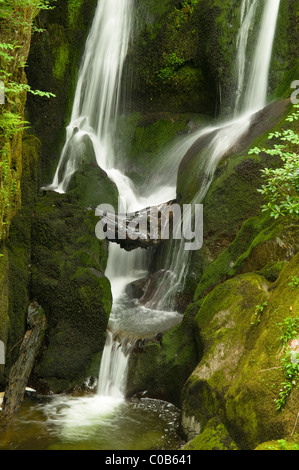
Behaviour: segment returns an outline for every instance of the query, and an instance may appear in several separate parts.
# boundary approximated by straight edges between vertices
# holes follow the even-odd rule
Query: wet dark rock
[[[89,376],[93,375],[93,363],[97,376],[100,362],[100,356],[104,346],[107,325],[112,303],[112,295],[109,281],[104,275],[107,259],[107,251],[106,244],[96,238],[95,227],[98,220],[93,210],[88,211],[75,204],[71,196],[48,192],[45,196],[40,197],[37,202],[33,221],[32,238],[31,296],[44,306],[48,326],[43,349],[34,370],[34,382],[37,387],[39,383],[57,393],[69,390],[74,386],[81,385]]]
[[[148,207],[140,211],[134,213],[124,214],[118,214],[98,209],[95,214],[101,217],[101,224],[104,234],[98,232],[99,238],[103,236],[110,241],[118,244],[127,251],[131,251],[137,248],[144,248],[155,247],[161,244],[171,231],[173,216],[172,208],[173,200],[156,206]]]
[[[143,296],[148,280],[148,278],[144,278],[134,281],[126,286],[126,294],[131,298],[135,299],[139,299]]]

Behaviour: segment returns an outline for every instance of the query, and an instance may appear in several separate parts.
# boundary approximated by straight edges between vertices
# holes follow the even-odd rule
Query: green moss
[[[280,364],[279,353],[281,332],[278,325],[291,314],[295,319],[298,308],[298,296],[295,289],[290,286],[290,278],[298,275],[298,253],[282,269],[278,278],[268,290],[264,279],[256,274],[249,274],[238,276],[219,285],[204,299],[195,318],[203,348],[203,357],[184,387],[183,398],[183,411],[188,416],[193,416],[204,426],[214,416],[219,416],[240,449],[253,449],[266,440],[288,439],[292,432],[298,412],[296,406],[299,391],[297,386],[293,390],[282,413],[277,411],[275,401],[279,395],[280,384],[284,379]],[[258,323],[253,321],[257,305],[261,305],[266,302]]]
[[[13,49],[9,50],[9,54],[1,53],[1,76],[5,84],[5,89],[13,87],[14,93],[6,91],[6,99],[0,110],[1,131],[0,136],[0,242],[8,237],[11,224],[14,217],[21,207],[21,184],[23,163],[22,158],[22,139],[25,123],[25,108],[27,93],[24,89],[27,83],[27,78],[25,72],[25,66],[29,52],[31,37],[31,25],[34,13],[32,7],[21,6],[16,14],[13,7],[8,7],[9,17],[1,20],[0,40],[2,47],[13,43]]]
[[[217,418],[213,418],[208,422],[203,431],[203,432],[183,446],[183,450],[187,451],[198,450],[223,451],[226,450],[238,450],[237,446],[230,436],[226,428]]]
[[[260,451],[292,451],[299,450],[299,442],[295,440],[290,440],[280,439],[276,441],[273,441],[265,442],[257,446],[255,450]]]
[[[298,42],[299,35],[298,20],[298,14],[299,4],[298,0],[291,2],[287,0],[281,0],[280,5],[280,13],[278,19],[270,73],[270,88],[272,92],[270,99],[289,98],[293,91],[290,87],[292,82],[298,79],[299,73],[299,63],[295,44]]]
[[[288,261],[282,261],[274,262],[276,261],[271,261],[261,270],[256,272],[259,274],[269,281],[271,282],[275,282],[278,278],[282,270],[286,265]]]
[[[247,220],[243,224],[234,241],[211,263],[205,269],[198,285],[196,289],[194,299],[196,300],[203,296],[216,285],[231,277],[235,276],[237,273],[254,271],[262,275],[269,281],[274,282],[278,277],[287,260],[296,252],[296,243],[293,248],[289,248],[298,235],[298,227],[290,221],[286,220],[274,222],[265,216],[261,215]]]
[[[76,200],[80,206],[85,208],[87,207],[95,209],[98,205],[105,203],[112,205],[117,211],[118,203],[118,191],[116,185],[109,179],[107,175],[90,156],[87,156],[86,160],[82,163],[80,167],[74,175],[70,184],[68,192],[74,200]]]
[[[162,110],[172,112],[197,112],[210,115],[214,108],[214,96],[213,81],[207,79],[207,73],[205,61],[199,52],[202,48],[203,22],[200,16],[204,14],[200,7],[203,2],[194,2],[188,5],[178,4],[168,1],[159,2],[159,6],[151,1],[140,5],[137,9],[137,16],[136,41],[133,48],[129,50],[128,61],[134,68],[134,95],[144,103],[144,108],[148,110]]]
[[[63,80],[69,60],[69,47],[67,43],[63,44],[61,44],[55,52],[53,51],[55,55],[55,61],[53,69],[53,76],[59,80]]]
[[[205,269],[196,290],[194,298],[196,300],[206,293],[208,289],[210,289],[223,281],[237,272],[234,268],[237,259],[241,256],[248,245],[260,232],[264,226],[267,226],[267,220],[258,217],[249,219],[243,224],[234,241],[230,244],[228,248],[221,253],[220,256]]]
[[[68,19],[70,27],[74,28],[77,24],[80,13],[80,10],[84,2],[84,0],[69,0],[67,1],[68,11]]]
[[[187,125],[191,115],[185,115],[165,113],[157,113],[141,115],[140,113],[133,113],[119,118],[117,129],[117,139],[119,143],[119,147],[126,166],[126,174],[132,178],[134,182],[144,184],[145,180],[150,177],[155,178],[157,166],[162,162],[163,170],[167,173],[168,169],[163,168],[168,165],[170,172],[174,163],[170,161],[163,161],[163,153],[181,133],[187,130]]]
[[[0,270],[2,283],[1,294],[2,294],[0,312],[1,317],[6,318],[5,323],[8,328],[6,333],[5,342],[8,353],[6,363],[5,376],[9,373],[10,366],[13,364],[18,354],[18,347],[15,346],[19,343],[25,332],[26,324],[27,309],[29,301],[28,288],[30,272],[30,253],[31,227],[33,208],[35,202],[37,178],[37,166],[40,150],[40,141],[34,136],[25,134],[22,142],[21,153],[22,168],[20,186],[20,190],[22,197],[22,204],[19,211],[13,218],[10,229],[10,235],[3,247],[5,256],[0,258],[2,265]]]
[[[9,316],[9,292],[8,269],[8,254],[6,249],[3,246],[0,252],[2,256],[0,256],[0,339],[4,344],[6,351],[7,343],[8,333],[10,325]],[[1,385],[4,373],[4,365],[0,364],[0,385]]]
[[[32,233],[32,259],[31,294],[44,308],[47,319],[48,328],[45,340],[46,347],[35,369],[36,383],[44,382],[55,392],[69,390],[75,385],[82,385],[91,369],[95,370],[92,365],[100,356],[104,347],[106,330],[112,305],[112,299],[110,282],[104,275],[107,259],[107,247],[97,239],[94,232],[97,221],[93,211],[82,209],[70,195],[59,195],[55,193],[47,193],[38,199],[35,210],[35,215]]]

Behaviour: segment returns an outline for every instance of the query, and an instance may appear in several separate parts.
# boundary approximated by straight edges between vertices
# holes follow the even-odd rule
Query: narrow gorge
[[[89,0],[23,1],[9,0],[0,6],[0,55],[3,98],[0,110],[1,141],[0,260],[0,449],[39,450],[172,451],[183,454],[193,450],[298,450],[299,296],[299,197],[298,192],[299,2],[295,0],[185,0]],[[41,317],[43,328],[34,347],[29,343],[35,328],[32,317]],[[15,376],[22,359],[27,378]]]

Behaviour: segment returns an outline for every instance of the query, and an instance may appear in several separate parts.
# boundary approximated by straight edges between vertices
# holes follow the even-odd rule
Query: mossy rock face
[[[26,327],[27,308],[30,300],[28,292],[30,272],[30,252],[32,215],[36,196],[37,172],[37,164],[40,153],[40,141],[34,136],[25,134],[23,138],[22,145],[22,174],[20,186],[22,197],[22,204],[20,209],[13,219],[11,224],[9,237],[1,247],[0,252],[4,256],[0,258],[1,265],[0,270],[1,274],[0,279],[0,336],[3,335],[3,340],[5,344],[7,353],[4,377],[8,376],[10,368],[17,358],[19,349],[17,346],[24,335]]]
[[[166,110],[172,112],[198,112],[214,116],[220,112],[224,115],[231,115],[237,86],[234,67],[235,61],[236,40],[240,24],[240,4],[230,1],[204,0],[181,2],[174,0],[163,0],[158,3],[153,0],[139,0],[136,4],[136,23],[132,44],[127,61],[127,80],[129,84],[134,77],[134,94],[133,99],[136,110]],[[282,0],[280,10],[272,59],[269,91],[277,98],[290,96],[290,83],[297,78],[294,65],[297,55],[295,46],[298,42],[298,23],[297,19],[298,1]],[[248,63],[251,59],[250,55],[254,50],[254,42],[256,38],[254,33],[247,51]],[[260,5],[256,17],[257,22],[261,17],[262,9]]]
[[[206,267],[195,291],[194,299],[197,300],[205,295],[218,284],[240,273],[255,272],[264,276],[268,281],[272,282],[276,281],[282,269],[285,265],[299,250],[298,238],[299,232],[299,226],[293,221],[287,220],[280,220],[275,222],[268,217],[260,215],[246,220],[237,235],[234,241],[210,264]]]
[[[293,90],[290,87],[293,81],[298,80],[299,72],[299,62],[297,49],[295,44],[298,44],[299,38],[298,13],[299,9],[299,0],[281,0],[280,5],[280,9],[276,31],[276,36],[273,49],[273,53],[269,81],[269,87],[271,91],[271,99],[275,99],[283,97],[289,98]]]
[[[28,26],[33,18],[34,10],[33,6],[27,5],[23,5],[18,11],[18,19],[4,18],[5,14],[1,14],[0,42],[2,45],[2,49],[13,44],[13,50],[9,50],[10,60],[5,59],[6,54],[1,54],[1,85],[10,88],[14,82],[19,92],[15,93],[13,99],[8,99],[5,95],[5,103],[1,105],[0,114],[3,121],[3,126],[1,123],[0,146],[1,171],[0,184],[1,188],[0,195],[0,242],[8,237],[11,223],[14,217],[21,208],[22,200],[21,188],[23,167],[27,162],[23,162],[22,141],[24,132],[22,123],[26,120],[25,106],[26,104],[27,92],[21,88],[28,83],[25,71],[25,66],[30,49],[31,37],[31,27]],[[15,20],[19,26],[15,28]]]
[[[56,168],[66,136],[65,129],[69,123],[77,81],[78,73],[86,39],[97,4],[97,0],[57,0],[54,9],[42,12],[37,18],[38,26],[46,31],[32,35],[27,74],[30,86],[34,89],[47,91],[55,94],[55,98],[47,99],[28,95],[27,106],[27,114],[34,134],[42,141],[42,153],[39,168],[40,185],[46,185],[52,182]]]
[[[45,340],[45,348],[34,371],[35,379],[47,384],[52,391],[59,392],[71,389],[75,385],[81,385],[86,378],[95,356],[99,357],[104,346],[106,329],[112,304],[112,298],[109,280],[104,275],[107,259],[107,248],[105,242],[97,240],[94,230],[98,221],[93,212],[84,210],[74,203],[70,196],[48,192],[39,198],[36,206],[32,234],[32,247],[31,294],[44,308],[46,314],[48,327]]]
[[[8,257],[7,250],[1,249],[0,266],[0,334],[1,348],[4,344],[4,353],[5,353],[7,345],[8,332],[9,328],[9,317],[8,313],[9,309],[9,292],[8,269]],[[4,371],[4,364],[0,364],[0,385],[3,379]]]
[[[131,98],[133,102],[134,109],[141,111],[197,112],[211,115],[215,108],[215,83],[207,78],[207,68],[205,62],[199,58],[199,47],[204,47],[202,41],[204,23],[199,20],[200,9],[195,7],[192,12],[186,13],[180,2],[165,0],[158,3],[154,1],[141,1],[137,3],[133,41],[128,54],[125,78],[129,82],[134,78],[134,93]]]
[[[265,442],[256,447],[255,451],[292,451],[299,450],[299,441],[295,439],[290,440],[280,439],[276,441],[273,441]]]
[[[208,450],[212,451],[229,450],[238,450],[237,446],[231,437],[223,424],[219,419],[213,417],[207,424],[203,432],[188,442],[183,447],[183,451],[198,450]]]
[[[182,422],[192,423],[196,432],[200,422],[200,432],[203,432],[209,420],[216,416],[221,419],[232,438],[241,449],[255,449],[261,442],[286,438],[291,435],[297,414],[298,387],[294,387],[282,411],[277,411],[275,401],[279,396],[281,384],[285,379],[281,367],[279,351],[282,351],[280,342],[281,332],[279,325],[288,317],[298,318],[299,298],[296,289],[290,285],[291,276],[298,276],[298,253],[282,270],[276,282],[270,287],[264,278],[254,273],[240,275],[223,283],[215,288],[205,297],[195,319],[198,329],[198,341],[202,341],[203,349],[202,359],[187,381],[183,391],[183,414]]]

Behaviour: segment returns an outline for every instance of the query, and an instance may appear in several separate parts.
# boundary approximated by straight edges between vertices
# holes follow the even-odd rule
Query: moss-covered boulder
[[[299,450],[299,442],[294,439],[287,440],[285,439],[280,439],[276,441],[270,441],[263,443],[256,447],[255,451],[292,451]]]
[[[238,448],[225,427],[218,418],[212,418],[207,424],[203,432],[185,444],[182,449],[186,451],[194,450],[215,451],[227,451],[238,450]]]
[[[35,378],[44,383],[53,391],[59,392],[71,389],[75,385],[81,385],[88,376],[97,377],[101,354],[105,341],[105,334],[112,303],[112,298],[109,280],[104,275],[107,259],[107,248],[105,242],[100,242],[95,236],[95,227],[98,220],[92,211],[83,209],[72,201],[71,196],[47,192],[39,198],[35,209],[32,236],[31,296],[44,306],[48,327],[45,340],[45,348],[35,369]]]
[[[118,190],[116,184],[109,179],[107,173],[101,168],[97,164],[94,154],[93,149],[87,147],[80,166],[72,177],[67,192],[78,205],[83,208],[95,209],[99,205],[103,203],[112,205],[117,212],[118,204]]]
[[[194,299],[197,300],[204,296],[217,285],[234,276],[240,273],[255,272],[264,276],[269,282],[275,282],[286,262],[291,260],[294,255],[299,251],[299,227],[296,222],[288,219],[276,221],[264,215],[260,215],[255,217],[250,218],[245,221],[233,242],[210,264],[206,268],[203,273],[195,290]]]
[[[240,449],[254,449],[262,442],[287,438],[291,436],[298,411],[296,405],[298,398],[298,386],[292,384],[284,405],[279,412],[276,405],[281,393],[281,383],[286,381],[281,361],[286,351],[281,342],[283,327],[292,323],[292,319],[298,319],[298,288],[292,280],[298,277],[298,253],[283,269],[275,283],[270,286],[262,276],[252,273],[240,275],[217,286],[206,296],[195,318],[197,327],[198,341],[202,342],[203,352],[201,360],[187,381],[183,391],[182,412],[182,425],[186,432],[202,433],[210,420],[216,416],[220,419]]]

